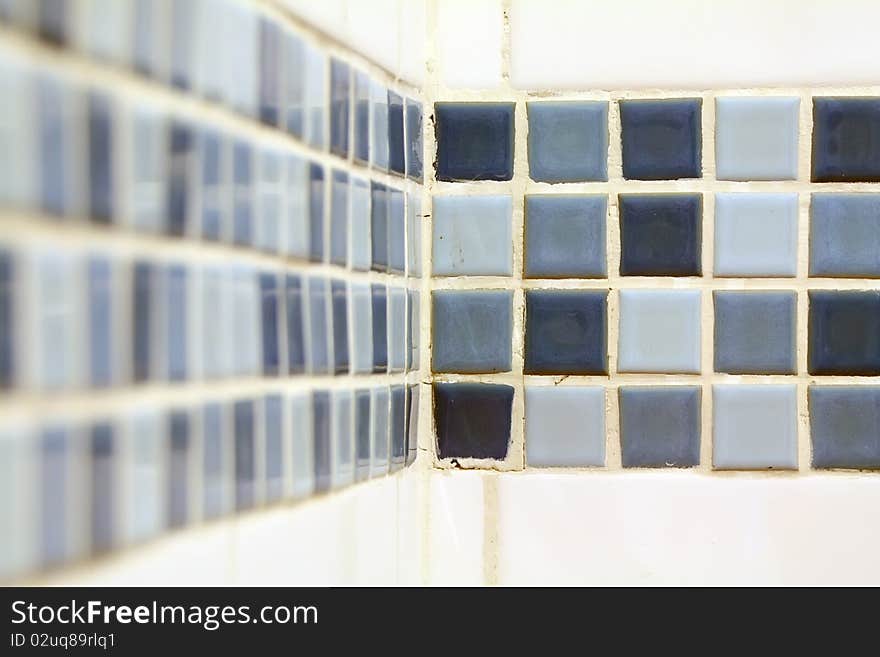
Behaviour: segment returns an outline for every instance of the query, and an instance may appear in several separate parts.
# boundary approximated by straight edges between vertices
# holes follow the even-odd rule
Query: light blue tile
[[[390,372],[399,372],[405,369],[407,352],[406,333],[407,320],[406,315],[407,310],[406,305],[407,294],[405,289],[396,287],[389,288],[388,324],[388,363]]]
[[[315,487],[312,430],[312,406],[310,396],[306,393],[296,393],[289,398],[289,403],[291,414],[291,444],[292,476],[291,489],[293,497],[298,498],[306,497],[312,493]]]
[[[331,373],[330,351],[332,345],[328,336],[328,288],[327,279],[313,277],[308,279],[307,292],[308,292],[307,315],[309,317],[307,347],[307,356],[308,372],[315,375]]]
[[[306,94],[304,70],[305,66],[305,56],[303,42],[299,36],[291,32],[284,32],[282,47],[284,62],[283,109],[283,125],[288,132],[301,139],[305,136],[306,114]]]
[[[203,496],[202,501],[203,515],[207,520],[218,517],[228,512],[231,496],[228,457],[230,445],[228,440],[227,421],[224,404],[217,402],[209,402],[202,408],[202,476]]]
[[[371,234],[370,189],[368,184],[365,180],[358,178],[351,178],[351,215],[350,219],[351,263],[352,268],[362,271],[368,271],[371,266]]]
[[[130,57],[129,53],[131,41],[130,36],[130,26],[135,24],[132,12],[134,3],[129,0],[88,0],[79,4],[80,10],[78,16],[79,29],[73,30],[77,49],[88,53],[96,58],[106,60],[120,64],[128,64]]]
[[[701,293],[697,290],[629,290],[620,290],[620,326],[618,360],[618,370],[622,372],[667,373],[700,373],[701,335]]]
[[[512,236],[511,219],[512,205],[510,196],[435,196],[433,200],[433,274],[438,275],[458,276],[463,275],[510,275],[512,271]]]
[[[372,315],[371,311],[372,301],[370,288],[368,284],[352,283],[351,288],[351,303],[349,307],[350,315],[349,323],[354,341],[351,353],[351,365],[354,373],[371,373],[373,368],[372,337]]]
[[[487,290],[437,290],[433,294],[432,332],[432,367],[434,372],[486,373],[507,371],[511,369],[512,295],[511,291]]]
[[[388,124],[388,101],[387,90],[375,80],[371,80],[370,87],[370,102],[372,113],[370,135],[370,155],[373,166],[382,170],[387,170],[389,161]]]
[[[309,165],[298,155],[289,155],[287,159],[286,200],[286,253],[297,258],[308,259],[310,252]]]
[[[127,501],[127,511],[123,516],[125,524],[124,534],[129,542],[140,542],[157,534],[165,525],[165,511],[162,505],[164,497],[162,490],[164,479],[164,464],[167,459],[167,451],[162,441],[162,418],[158,410],[151,408],[140,408],[130,414],[127,425],[127,435],[128,447],[126,453],[130,459],[130,479],[124,480],[128,487],[128,492],[124,499]]]
[[[389,187],[388,192],[389,205],[388,224],[388,261],[389,267],[392,272],[401,274],[405,272],[407,258],[405,237],[406,233],[405,199],[403,191]]]
[[[601,277],[606,276],[606,231],[607,197],[603,195],[527,195],[525,202],[525,276],[536,278]]]
[[[268,150],[259,154],[257,192],[257,208],[256,245],[261,250],[273,253],[279,253],[281,242],[281,214],[283,205],[282,192],[283,159],[280,151]]]
[[[0,105],[0,205],[8,205],[20,207],[31,207],[35,205],[36,183],[34,178],[35,164],[32,160],[35,150],[33,142],[36,131],[22,128],[29,120],[35,110],[32,105],[31,80],[23,62],[5,51],[0,51],[0,96],[5,100]]]
[[[36,554],[35,538],[32,523],[37,514],[34,496],[34,483],[37,479],[35,441],[33,436],[25,429],[6,421],[0,432],[0,527],[4,528],[5,539],[0,542],[0,577],[8,580],[13,576],[22,574],[33,567]]]
[[[718,97],[716,101],[716,177],[721,180],[792,180],[797,178],[799,99],[795,97]]]
[[[226,82],[225,97],[234,110],[249,116],[256,116],[258,104],[258,84],[257,80],[258,64],[258,16],[252,8],[234,3],[230,3],[228,11],[228,24],[232,32],[225,48],[218,55],[225,55],[226,65]]]
[[[389,425],[389,387],[383,386],[374,388],[371,392],[371,419],[372,423],[371,440],[371,463],[370,474],[371,478],[382,476],[388,473],[389,467],[389,452],[390,448]]]
[[[738,193],[720,193],[715,195],[715,253],[714,272],[716,276],[792,276],[796,274],[797,260],[798,198],[796,194]]]
[[[330,238],[330,261],[334,264],[345,266],[348,259],[349,198],[349,191],[350,187],[348,174],[343,171],[333,170],[331,176]]]
[[[570,467],[603,466],[605,462],[605,389],[598,386],[527,386],[525,393],[525,407],[526,411],[525,430],[526,462],[529,467]]]
[[[228,319],[233,314],[233,299],[232,280],[227,270],[220,267],[211,266],[203,270],[201,280],[201,322],[202,374],[207,379],[214,379],[232,374],[233,368],[233,335],[231,323]]]
[[[810,214],[810,276],[837,276],[880,277],[880,194],[838,194],[818,193],[812,195]]]
[[[798,459],[796,385],[714,385],[713,390],[713,466],[718,469],[797,469]]]
[[[352,392],[348,390],[337,390],[332,392],[332,402],[331,429],[333,452],[333,488],[339,488],[349,485],[354,482],[354,448]]]
[[[316,148],[323,149],[327,143],[327,130],[328,126],[327,113],[328,94],[327,85],[327,57],[322,51],[307,43],[304,52],[305,72],[306,138],[308,144]]]
[[[270,503],[281,499],[284,491],[283,445],[282,445],[284,433],[283,422],[284,418],[283,405],[283,397],[279,394],[269,394],[263,398],[263,445],[265,469],[265,500]]]
[[[77,283],[72,256],[57,250],[45,250],[38,253],[36,262],[37,304],[36,330],[37,340],[33,343],[37,351],[37,369],[35,373],[40,387],[46,390],[54,390],[71,387],[75,381],[76,329],[75,323]]]
[[[157,110],[143,104],[130,115],[132,137],[129,145],[132,154],[131,163],[131,220],[135,229],[146,232],[155,233],[162,231],[165,215],[165,191],[164,187],[166,166],[166,158],[163,147],[166,142],[166,117]]]
[[[607,180],[608,136],[608,101],[537,101],[527,103],[529,131],[528,140],[529,174],[533,180],[553,183]]]

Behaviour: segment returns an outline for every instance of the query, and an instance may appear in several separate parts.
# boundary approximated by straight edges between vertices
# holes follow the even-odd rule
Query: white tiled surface
[[[507,585],[693,585],[752,584],[877,585],[880,581],[880,480],[870,475],[775,477],[724,477],[678,472],[653,473],[551,474],[507,474],[498,476],[499,497],[498,530],[498,582]]]
[[[743,0],[733,1],[677,0],[663,3],[650,0],[511,0],[511,82],[515,87],[534,89],[575,89],[657,87],[715,88],[761,86],[877,84],[875,33],[880,16],[880,4],[871,0]]]
[[[483,479],[486,475],[476,472],[452,471],[432,471],[430,478],[430,498],[428,534],[429,539],[428,564],[429,583],[433,585],[450,586],[476,586],[484,583],[483,559],[484,515]]]
[[[501,0],[439,0],[437,4],[437,13],[435,31],[437,62],[440,84],[454,88],[484,89],[498,87],[502,81],[502,41],[503,25]]]

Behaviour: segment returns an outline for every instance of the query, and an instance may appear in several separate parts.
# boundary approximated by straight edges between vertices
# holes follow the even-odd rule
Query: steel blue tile
[[[407,342],[408,346],[406,368],[407,371],[417,371],[420,367],[420,307],[421,293],[417,290],[408,290],[407,315]]]
[[[332,335],[328,335],[328,313],[332,312],[332,308],[328,308],[328,282],[322,278],[309,278],[308,285],[310,342],[309,355],[309,374],[327,374],[332,373],[330,359],[330,355]]]
[[[263,17],[259,22],[259,116],[261,121],[265,124],[275,127],[279,125],[280,115],[281,71],[282,60],[281,55],[281,31],[276,21]]]
[[[115,164],[113,160],[114,147],[113,142],[113,106],[109,98],[102,94],[91,93],[88,100],[88,121],[89,125],[88,142],[89,180],[89,212],[92,219],[102,223],[108,223],[113,221],[115,205],[114,200],[115,183],[114,178]]]
[[[225,216],[223,198],[226,187],[226,177],[224,173],[226,159],[223,139],[218,132],[211,130],[206,130],[201,133],[200,139],[201,179],[201,211],[202,237],[214,241],[222,239],[225,233]]]
[[[67,0],[39,0],[37,8],[37,31],[41,38],[54,44],[63,45],[68,41],[67,31],[68,14],[69,6]]]
[[[436,171],[437,179],[445,181],[510,180],[513,172],[514,148],[514,103],[489,103],[445,102],[434,104],[435,130],[437,142]]]
[[[272,394],[264,396],[264,428],[265,470],[265,498],[269,503],[281,499],[284,487],[283,470],[282,428],[283,412],[282,398],[280,394]]]
[[[406,465],[409,466],[416,460],[418,451],[419,400],[420,398],[420,386],[417,384],[413,384],[408,387],[407,404],[407,417],[406,440],[407,448]]]
[[[323,262],[325,257],[324,248],[324,171],[321,165],[312,162],[309,167],[309,211],[310,259],[314,262]]]
[[[70,526],[67,510],[70,483],[71,441],[69,430],[59,426],[52,426],[43,430],[40,437],[39,494],[39,527],[40,543],[39,552],[43,565],[54,565],[64,560],[68,554],[71,535],[75,528]]]
[[[525,276],[536,278],[564,278],[568,277],[601,278],[606,276],[606,231],[607,199],[605,195],[555,195],[527,195],[525,201]]]
[[[511,291],[489,290],[437,290],[432,293],[433,308],[432,345],[432,368],[434,372],[487,373],[509,371],[511,367],[512,349],[512,295]]]
[[[622,132],[623,177],[627,179],[646,180],[701,178],[701,100],[696,98],[649,100],[623,100],[619,103]]]
[[[370,80],[366,73],[359,71],[354,71],[354,158],[361,162],[368,162],[370,154]]]
[[[167,502],[168,523],[170,527],[181,527],[189,523],[190,485],[189,477],[190,423],[188,412],[181,410],[172,410],[168,416],[169,428],[168,432],[169,442],[168,489]]]
[[[313,437],[314,471],[315,491],[319,493],[329,490],[331,485],[332,463],[331,457],[330,414],[330,394],[326,391],[314,391],[312,395]]]
[[[65,90],[61,83],[55,79],[43,76],[38,80],[37,95],[40,194],[42,209],[49,214],[64,215],[70,210],[68,203],[71,173],[66,166],[69,160],[69,146],[65,113],[69,111]]]
[[[187,361],[188,349],[188,328],[187,315],[188,305],[187,282],[187,272],[183,266],[173,265],[167,269],[167,292],[166,331],[168,366],[168,378],[173,381],[184,381],[188,375]]]
[[[341,266],[346,266],[348,258],[349,195],[349,177],[344,171],[333,170],[332,178],[330,224],[330,261]]]
[[[306,357],[305,352],[302,293],[300,277],[288,274],[285,278],[285,304],[287,347],[287,370],[289,374],[300,374],[305,371]]]
[[[375,284],[371,285],[372,302],[372,310],[373,360],[373,372],[386,372],[388,365],[388,344],[387,321],[387,290],[384,285]]]
[[[354,467],[353,400],[352,390],[334,390],[332,394],[332,404],[331,427],[333,463],[332,468],[332,487],[337,488],[352,484],[354,480]]]
[[[342,281],[332,280],[331,286],[333,326],[334,370],[336,374],[348,373],[349,369],[348,324],[348,300],[346,283]]]
[[[90,497],[91,502],[90,521],[91,549],[96,553],[105,551],[113,547],[115,542],[115,527],[116,485],[114,469],[115,451],[113,426],[108,422],[102,422],[92,426],[91,431],[90,451],[91,459],[90,468],[91,474]]]
[[[371,182],[371,242],[372,248],[371,253],[372,269],[378,271],[387,271],[389,262],[389,237],[388,226],[390,211],[389,189],[380,183]]]
[[[354,396],[355,453],[355,481],[362,481],[368,479],[370,475],[371,447],[371,440],[370,391],[367,389],[355,391]]]
[[[589,181],[607,181],[608,137],[608,103],[604,101],[540,101],[527,103],[529,129],[528,142],[529,174],[533,180],[553,183]]]
[[[169,138],[169,153],[167,199],[167,230],[170,235],[183,236],[187,232],[189,223],[190,189],[190,166],[193,149],[193,130],[189,125],[176,121],[172,121]]]
[[[406,434],[406,387],[402,385],[393,385],[391,389],[390,406],[390,432],[391,438],[390,469],[391,473],[404,467],[407,455]]]
[[[880,390],[877,386],[824,386],[810,385],[809,392],[810,432],[812,444],[812,464],[814,468],[865,469],[875,469],[880,468]]]
[[[696,386],[624,386],[619,389],[621,457],[623,467],[673,467],[684,468],[698,465],[700,460],[700,417],[701,389]]]
[[[433,383],[434,401],[433,407],[436,430],[438,455],[441,459],[452,458],[504,459],[507,455],[511,431],[511,412],[515,388],[506,385],[475,383]]]
[[[223,515],[226,511],[229,492],[227,469],[225,465],[227,444],[223,408],[220,402],[209,402],[203,406],[202,423],[202,471],[203,493],[202,502],[203,514],[206,519],[212,519]]]
[[[560,290],[527,290],[526,295],[526,310],[524,371],[528,374],[606,374],[608,370],[606,290],[586,291]]]
[[[350,193],[351,198],[350,213],[350,263],[353,269],[365,272],[371,268],[372,245],[371,236],[371,192],[367,181],[352,177]]]
[[[135,382],[142,382],[148,380],[151,374],[151,363],[153,352],[153,300],[155,296],[155,270],[148,262],[135,262],[133,270],[131,305],[132,315],[132,374]]]
[[[406,152],[406,175],[412,179],[422,183],[423,177],[423,149],[422,126],[422,104],[408,97],[405,101]]]
[[[407,294],[405,289],[392,286],[389,290],[388,307],[388,350],[389,372],[399,372],[405,370],[407,355]]]
[[[264,273],[259,276],[261,295],[262,359],[262,372],[264,376],[276,376],[280,373],[279,314],[279,290],[277,275],[270,273]]]
[[[840,194],[813,193],[811,198],[810,219],[810,276],[880,277],[880,194]]]
[[[404,274],[406,266],[406,221],[404,192],[389,187],[388,192],[389,205],[388,222],[388,262],[390,271],[395,273]]]
[[[403,98],[398,94],[389,90],[388,95],[388,132],[389,154],[389,169],[393,172],[403,175],[405,174],[405,158],[406,154],[404,138],[404,113]]]
[[[349,151],[349,136],[351,96],[351,71],[348,64],[335,58],[331,58],[330,71],[330,92],[331,96],[330,119],[330,151],[346,159]]]
[[[816,97],[813,101],[812,182],[880,182],[880,99],[852,97],[843,98],[827,97]]]
[[[714,365],[715,371],[736,374],[796,374],[796,327],[797,301],[795,292],[762,292],[714,291],[715,328],[714,341],[715,356]]]
[[[253,400],[240,400],[233,403],[233,419],[235,446],[235,507],[239,510],[251,508],[255,504],[256,490],[255,421],[255,410]]]
[[[16,269],[13,255],[4,249],[0,251],[0,389],[11,387],[14,381],[16,368],[15,347],[15,337],[16,333],[13,319],[16,315],[17,304],[15,299],[16,281]]]
[[[105,387],[111,384],[113,377],[113,366],[114,358],[113,347],[115,334],[113,330],[112,269],[110,261],[102,257],[97,256],[90,258],[88,264],[89,338],[89,381],[93,387]]]
[[[252,196],[253,182],[253,175],[252,150],[249,144],[238,140],[233,146],[233,197],[232,201],[233,211],[233,243],[237,245],[248,246],[253,243],[253,200]]]

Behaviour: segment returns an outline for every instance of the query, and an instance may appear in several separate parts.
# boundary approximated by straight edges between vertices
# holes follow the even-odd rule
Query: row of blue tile
[[[356,160],[371,163],[375,168],[422,180],[421,103],[396,92],[339,59],[331,57],[322,49],[286,26],[284,22],[236,0],[191,0],[168,3],[151,0],[115,0],[111,2],[78,2],[74,0],[0,0],[0,21],[5,20],[52,43],[130,69],[183,92],[190,93],[221,104],[305,141],[313,147],[347,158],[351,151]]]
[[[608,375],[607,290],[563,290],[525,290],[524,373],[542,375]],[[714,291],[714,372],[736,374],[797,374],[797,294],[793,291],[719,291]],[[619,290],[618,372],[700,374],[702,317],[700,290],[636,290]],[[432,370],[441,373],[490,373],[510,371],[512,364],[512,292],[508,290],[439,290],[432,294]],[[808,295],[808,372],[814,375],[879,376],[880,368],[880,291],[811,290]]]
[[[799,196],[795,193],[716,193],[714,220],[714,276],[771,277],[794,277],[797,272]],[[608,196],[599,194],[534,194],[524,196],[524,275],[529,278],[606,278],[608,273],[606,247]],[[703,195],[698,193],[618,194],[620,253],[619,273],[623,276],[702,276]],[[512,276],[512,197],[504,195],[459,196],[442,194],[433,198],[433,274],[444,276],[475,275]],[[880,193],[812,193],[809,226],[809,275],[817,277],[880,277]]]
[[[0,205],[36,210],[59,218],[87,216],[96,224],[118,223],[139,231],[230,243],[271,253],[365,269],[419,275],[421,270],[421,202],[417,195],[323,166],[279,145],[256,142],[243,135],[234,135],[192,117],[169,116],[147,105],[125,109],[125,103],[104,92],[79,90],[61,78],[5,66],[0,54],[0,88],[10,92],[7,106],[0,113],[10,120],[0,122],[0,141],[6,145],[0,159]],[[32,113],[35,131],[26,129]]]
[[[798,468],[797,409],[796,387],[792,385],[721,385],[713,387],[713,467],[720,469],[794,469]],[[623,467],[692,467],[700,464],[701,408],[702,387],[681,385],[677,386],[621,386],[618,391],[621,460]],[[525,444],[527,465],[542,467],[605,466],[605,389],[593,386],[541,387],[525,389]],[[880,469],[880,434],[877,429],[880,412],[880,386],[820,386],[809,387],[809,407],[812,467],[820,469]],[[511,439],[511,416],[514,388],[506,385],[471,383],[435,383],[433,391],[438,454],[443,458],[505,459]]]
[[[722,97],[715,100],[715,178],[734,181],[798,179],[799,97]],[[668,180],[702,177],[702,98],[617,100],[620,115],[623,177],[629,180]],[[608,181],[608,101],[528,101],[528,166],[532,180],[550,183]],[[443,102],[435,104],[437,150],[436,177],[443,181],[510,180],[513,174],[515,103]],[[813,182],[880,182],[880,97],[814,97],[811,172]]]
[[[45,247],[30,253],[21,253],[0,247],[0,387],[22,386],[47,390],[68,389],[82,385],[97,388],[122,385],[128,382],[206,380],[235,376],[278,376],[409,371],[419,367],[419,291],[396,285],[357,283],[304,273],[217,263],[195,266],[177,262],[160,263],[146,258],[131,261],[99,254],[83,254]]]
[[[90,422],[66,422],[56,418],[33,430],[6,425],[0,428],[0,507],[5,535],[0,553],[0,577],[17,574],[35,567],[51,566],[153,537],[165,531],[283,500],[299,499],[400,470],[416,460],[419,386],[394,385],[368,388],[247,396],[230,400],[207,399],[199,405],[164,408],[139,408],[119,417],[100,418]]]

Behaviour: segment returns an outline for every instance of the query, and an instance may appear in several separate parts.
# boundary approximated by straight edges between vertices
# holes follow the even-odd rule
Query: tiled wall
[[[420,92],[333,40],[307,27],[277,3],[236,0],[0,0],[0,430],[0,579],[107,553],[170,531],[259,507],[313,496],[400,470],[416,458],[419,393],[422,248],[422,109]]]

